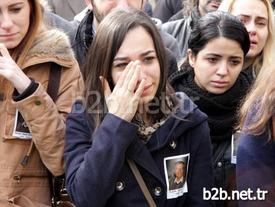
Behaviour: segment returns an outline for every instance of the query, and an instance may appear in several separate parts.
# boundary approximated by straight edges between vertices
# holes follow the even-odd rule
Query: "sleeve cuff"
[[[20,101],[26,98],[34,93],[37,89],[39,85],[40,84],[36,83],[32,78],[31,81],[31,82],[29,86],[20,94],[19,93],[16,89],[14,90],[13,95],[13,99],[15,102]]]

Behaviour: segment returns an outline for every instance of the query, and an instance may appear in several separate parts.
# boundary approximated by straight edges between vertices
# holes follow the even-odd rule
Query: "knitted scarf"
[[[187,70],[183,70],[178,73],[171,82],[176,91],[182,91],[186,93],[194,102],[198,106],[200,110],[208,115],[208,122],[210,129],[210,133],[212,142],[218,142],[227,140],[231,139],[231,136],[236,123],[237,112],[240,102],[245,95],[250,84],[245,74],[241,73],[233,86],[229,90],[222,94],[213,94],[203,90],[195,83],[194,78],[194,72],[191,68]]]

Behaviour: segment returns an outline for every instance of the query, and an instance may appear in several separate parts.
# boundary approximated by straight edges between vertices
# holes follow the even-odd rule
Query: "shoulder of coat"
[[[27,59],[38,58],[45,59],[49,59],[53,60],[55,59],[57,60],[53,62],[66,61],[70,62],[74,59],[74,54],[68,37],[65,33],[57,29],[53,29],[49,30],[43,30],[39,33],[37,38],[35,40],[27,56]]]

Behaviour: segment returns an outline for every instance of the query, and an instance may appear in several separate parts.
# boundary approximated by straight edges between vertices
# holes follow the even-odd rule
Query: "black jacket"
[[[72,47],[75,53],[76,58],[80,66],[81,71],[83,72],[83,68],[82,67],[85,61],[86,56],[89,48],[95,35],[95,32],[93,28],[93,13],[92,11],[88,13],[87,14],[78,26],[74,41],[72,44]]]
[[[227,91],[223,94],[212,94],[199,88],[194,81],[194,71],[188,65],[170,76],[169,81],[176,91],[183,91],[190,97],[199,108],[202,111],[208,115],[208,122],[210,129],[210,133],[213,151],[213,164],[215,180],[215,187],[219,187],[231,194],[231,190],[236,189],[235,164],[231,164],[231,142],[232,136],[235,132],[234,128],[237,121],[236,116],[238,107],[240,102],[247,92],[247,91],[251,84],[251,78],[247,72],[241,72],[234,85]],[[217,205],[220,207],[225,206],[229,206],[229,204],[221,201]],[[237,206],[235,204],[231,203],[230,206]]]

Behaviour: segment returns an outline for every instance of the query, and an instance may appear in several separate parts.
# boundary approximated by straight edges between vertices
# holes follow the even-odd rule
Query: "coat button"
[[[169,146],[173,149],[174,149],[178,146],[177,145],[176,141],[172,140],[169,144]]]
[[[41,101],[39,100],[35,100],[35,105],[40,106],[41,105]]]
[[[20,183],[22,177],[20,175],[16,175],[12,178],[15,180],[19,183]]]
[[[156,196],[160,196],[162,191],[161,187],[155,187],[154,189],[154,193]]]
[[[223,166],[222,162],[218,162],[217,165],[218,167],[222,167]]]
[[[125,185],[122,181],[118,181],[117,183],[116,181],[116,190],[118,191],[122,191],[124,189]]]

